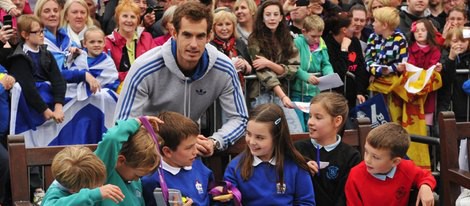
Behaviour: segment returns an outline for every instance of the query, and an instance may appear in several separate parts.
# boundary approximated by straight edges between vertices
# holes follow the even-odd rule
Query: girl
[[[318,95],[313,98],[310,105],[310,117],[308,121],[309,135],[312,139],[303,140],[296,142],[295,146],[304,157],[312,161],[307,162],[311,172],[316,175],[312,178],[314,189],[316,196],[316,202],[318,206],[339,205],[345,205],[345,201],[344,188],[350,169],[361,161],[361,156],[357,150],[346,144],[341,141],[341,137],[338,133],[344,125],[349,111],[347,100],[340,94],[332,92],[325,92]]]
[[[392,121],[399,123],[411,134],[424,136],[428,135],[426,124],[432,125],[434,108],[435,108],[435,99],[433,91],[435,91],[442,86],[442,81],[439,73],[442,67],[439,63],[440,56],[440,52],[436,44],[434,28],[429,20],[422,19],[412,23],[410,30],[412,32],[410,41],[411,45],[408,49],[408,63],[409,63],[425,70],[437,64],[437,68],[433,72],[428,82],[423,89],[415,93],[411,93],[404,89],[405,83],[414,73],[407,71],[404,64],[400,63],[397,68],[397,72],[401,74],[400,84],[394,89],[397,99],[390,104],[392,115]],[[430,158],[427,144],[421,144],[412,142],[407,154],[417,165],[423,168],[430,168]],[[411,84],[422,82],[425,80],[420,78],[420,80],[413,81]]]
[[[119,73],[119,79],[121,83],[117,91],[120,92],[122,84],[129,70],[135,59],[147,51],[155,47],[155,44],[150,33],[144,31],[144,28],[139,26],[141,10],[137,4],[130,0],[123,0],[116,8],[115,18],[117,22],[117,29],[105,38],[105,46],[104,51],[109,53],[112,58]]]
[[[439,63],[441,56],[440,48],[437,45],[435,37],[434,27],[430,21],[426,19],[421,19],[413,23],[410,30],[412,33],[410,41],[410,46],[408,52],[408,63],[424,69],[426,70],[432,66],[437,65],[434,75],[438,76],[443,66]],[[422,135],[426,135],[425,130],[426,124],[431,126],[433,121],[433,115],[435,108],[435,92],[423,91],[417,94],[425,99],[424,106],[424,110],[426,122],[421,122],[421,124],[415,121],[415,124],[420,124]],[[405,64],[399,64],[398,70],[403,73],[403,77],[407,79],[409,74],[405,72]],[[415,97],[413,102],[417,103],[417,99]],[[416,110],[418,105],[414,104]],[[439,88],[433,88],[436,90]],[[412,106],[411,104],[406,106]],[[406,127],[409,124],[405,124]]]
[[[87,27],[93,26],[93,21],[90,16],[87,4],[84,0],[68,0],[65,4],[61,14],[62,19],[61,20],[61,27],[65,28],[70,39],[72,40],[73,44],[80,48],[82,47],[81,41],[83,40],[83,36],[85,31]]]
[[[360,41],[353,35],[355,27],[351,20],[351,16],[346,12],[342,12],[337,15],[329,18],[326,23],[329,27],[329,32],[327,29],[324,40],[328,49],[328,56],[336,61],[331,61],[334,72],[339,74],[345,85],[337,88],[334,90],[343,94],[347,99],[349,108],[354,108],[357,102],[360,104],[364,102],[367,94],[368,79],[369,77],[366,67],[364,58],[362,54],[362,49]]]
[[[449,54],[444,57],[444,68],[442,71],[443,89],[442,87],[438,94],[438,111],[448,111],[451,107],[455,114],[457,121],[469,121],[470,112],[468,108],[469,108],[468,96],[462,88],[464,82],[468,79],[467,75],[457,75],[456,69],[467,68],[470,62],[469,39],[465,39],[463,36],[463,28],[453,28],[447,33],[445,45],[449,48]]]
[[[252,67],[248,61],[250,58],[247,48],[246,44],[242,40],[237,38],[237,34],[235,29],[236,21],[236,16],[232,12],[224,10],[228,7],[220,7],[215,10],[213,24],[214,38],[210,43],[215,46],[218,50],[222,52],[232,59],[235,67],[237,69],[242,86],[244,81],[243,75],[251,73]]]
[[[294,46],[290,32],[285,21],[281,3],[276,0],[268,0],[263,2],[256,13],[255,24],[253,32],[250,36],[248,42],[248,47],[253,64],[253,67],[256,71],[256,75],[264,88],[259,88],[260,84],[256,82],[248,90],[248,95],[253,106],[260,103],[264,103],[265,100],[270,98],[270,89],[274,92],[285,107],[293,108],[294,106],[290,99],[286,94],[286,89],[281,88],[281,85],[287,87],[287,83],[286,79],[280,80],[276,77],[281,76],[293,78],[297,70],[297,66],[292,66],[299,63],[299,58],[298,53]],[[254,98],[258,102],[253,102]]]
[[[309,179],[308,167],[300,153],[295,149],[289,135],[289,131],[286,119],[282,109],[278,105],[272,104],[263,104],[256,107],[252,112],[248,121],[246,133],[246,141],[247,145],[243,153],[242,153],[229,163],[224,175],[224,179],[230,182],[240,190],[242,198],[242,205],[315,205],[313,185]]]
[[[251,33],[252,33],[253,29],[254,22],[255,16],[257,9],[257,5],[254,0],[237,0],[234,5],[234,12],[237,18],[237,32],[240,36],[240,40],[241,38],[243,40],[245,44],[248,44],[248,38]]]

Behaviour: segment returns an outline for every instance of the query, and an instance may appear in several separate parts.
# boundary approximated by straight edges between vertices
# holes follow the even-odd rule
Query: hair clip
[[[281,117],[280,117],[274,121],[274,124],[277,126],[281,121]]]
[[[414,33],[416,30],[416,21],[415,21],[411,24],[411,28],[410,31]]]

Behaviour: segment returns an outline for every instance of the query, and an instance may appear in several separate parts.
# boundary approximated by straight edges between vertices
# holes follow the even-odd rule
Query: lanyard
[[[158,140],[157,136],[154,131],[153,128],[148,120],[145,116],[142,116],[138,118],[140,120],[142,124],[146,129],[153,139],[156,145],[156,149],[158,154],[162,157]],[[165,202],[168,202],[169,195],[168,188],[163,176],[163,170],[161,162],[160,165],[158,168],[158,172],[160,183],[160,184]]]

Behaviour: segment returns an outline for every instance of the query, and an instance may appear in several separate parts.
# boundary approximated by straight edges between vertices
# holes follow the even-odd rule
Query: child
[[[15,82],[14,78],[6,73],[6,69],[0,65],[0,162],[2,163],[0,166],[0,204],[6,204],[8,200],[7,196],[8,192],[6,192],[8,189],[10,180],[9,175],[9,168],[8,164],[9,158],[5,145],[9,127],[9,116],[10,112],[9,101],[9,95],[8,91],[12,88]]]
[[[160,144],[162,155],[163,176],[168,187],[180,190],[183,197],[191,198],[195,205],[209,205],[210,201],[208,193],[209,183],[213,181],[213,175],[211,170],[207,168],[197,156],[197,152],[196,143],[199,132],[199,126],[193,121],[176,112],[162,112],[157,117],[166,123],[161,125],[158,134],[163,140]],[[161,187],[158,172],[156,172],[151,175],[142,178],[143,189],[144,191],[143,195],[147,206],[156,205],[156,203],[153,192],[156,187]]]
[[[27,103],[36,112],[42,115],[45,120],[53,119],[58,123],[63,122],[64,116],[62,108],[64,101],[66,86],[65,82],[61,75],[54,58],[50,52],[46,50],[43,45],[44,41],[44,36],[42,24],[38,18],[32,15],[22,15],[19,20],[17,30],[23,43],[18,45],[13,53],[8,60],[8,68],[10,73],[17,81],[20,85]],[[41,96],[44,93],[51,95],[46,98]],[[50,82],[50,85],[46,84],[46,80]],[[48,108],[50,104],[53,109]],[[38,88],[43,88],[40,92]],[[45,101],[50,99],[50,103]]]
[[[427,129],[427,125],[432,126],[436,100],[434,91],[442,87],[442,81],[439,73],[443,66],[439,63],[441,56],[440,48],[437,45],[435,37],[435,30],[431,22],[426,19],[421,19],[412,23],[411,28],[412,35],[410,41],[410,46],[408,50],[408,63],[424,70],[421,72],[426,72],[431,66],[436,65],[436,66],[426,85],[423,85],[423,89],[416,93],[402,92],[400,96],[402,105],[399,105],[400,102],[395,102],[394,107],[398,113],[401,109],[401,114],[397,115],[398,117],[393,119],[393,121],[401,124],[410,134],[426,136],[431,136]],[[412,142],[408,151],[408,155],[410,159],[414,160],[415,164],[424,168],[430,168],[430,161],[428,145]],[[405,64],[400,63],[397,68],[398,72],[402,73],[401,78],[401,82],[405,83],[411,79],[415,73],[407,70]],[[424,76],[412,82],[415,83],[424,82]],[[403,83],[397,86],[404,88]]]
[[[382,7],[374,10],[373,14],[374,20],[373,24],[374,32],[369,38],[365,54],[366,68],[371,75],[370,81],[371,83],[369,90],[378,92],[380,93],[389,94],[392,89],[392,85],[397,81],[399,75],[397,69],[398,63],[406,62],[408,54],[407,49],[407,43],[404,35],[400,31],[396,30],[400,21],[398,10],[391,7]],[[387,98],[388,102],[391,102],[391,98]]]
[[[123,206],[134,205],[132,206],[145,205],[142,195],[142,187],[140,178],[153,172],[159,164],[160,160],[156,144],[148,131],[143,127],[141,127],[141,120],[137,117],[136,119],[118,120],[117,125],[109,129],[103,136],[103,140],[99,143],[95,153],[104,163],[106,167],[107,175],[106,184],[112,184],[118,186],[124,195],[123,200],[118,204]],[[148,118],[153,125],[154,130],[158,130],[158,124],[164,123],[156,117],[148,116],[140,118]],[[101,202],[101,206],[113,205],[117,204],[113,201],[106,199]]]
[[[248,50],[252,60],[253,70],[256,70],[256,74],[262,87],[256,81],[248,88],[248,97],[252,107],[262,103],[271,102],[270,95],[271,90],[275,93],[284,107],[291,108],[295,107],[287,95],[287,80],[277,78],[282,77],[293,78],[297,70],[297,65],[299,61],[298,53],[293,44],[292,37],[289,29],[285,21],[284,15],[281,3],[277,0],[266,0],[260,5],[256,14],[253,30],[248,40]]]
[[[119,87],[118,73],[115,67],[113,60],[105,53],[103,51],[105,44],[105,35],[103,31],[99,28],[95,26],[90,26],[86,31],[84,35],[83,45],[86,51],[88,56],[87,61],[89,70],[86,74],[86,79],[90,87],[91,92],[95,93],[100,90],[101,87],[110,89],[116,92],[118,85]]]
[[[94,205],[104,199],[110,199],[117,203],[119,203],[124,197],[119,187],[110,184],[102,186],[106,180],[106,169],[101,159],[99,159],[88,147],[73,146],[65,148],[54,157],[51,168],[53,177],[56,179],[49,188],[42,202],[42,205],[54,206],[55,205]]]
[[[424,206],[434,204],[434,198],[432,190],[436,186],[436,181],[429,171],[419,168],[410,160],[403,159],[408,149],[410,142],[410,138],[408,132],[401,126],[395,123],[386,123],[375,128],[369,132],[365,143],[364,160],[358,165],[352,168],[346,183],[345,189],[347,205],[386,205],[404,206],[408,205],[411,188],[418,188],[419,190],[416,205],[420,203]]]
[[[246,136],[246,141],[247,145],[244,151],[229,163],[224,175],[224,179],[230,182],[241,192],[242,202],[243,205],[315,205],[315,200],[313,187],[307,165],[305,160],[302,156],[294,147],[289,135],[289,130],[285,116],[281,107],[275,104],[263,104],[258,106],[252,111],[247,125]]]
[[[319,80],[313,73],[321,73],[322,76],[334,73],[333,72],[333,68],[329,61],[329,59],[327,47],[324,41],[321,37],[324,29],[324,22],[318,15],[310,15],[305,18],[302,31],[302,35],[300,35],[294,40],[295,44],[299,51],[300,55],[300,68],[298,69],[294,83],[291,89],[293,94],[291,96],[293,101],[310,102],[310,100],[320,92],[316,86],[319,82]],[[308,132],[307,123],[309,115],[297,109],[296,112],[302,125],[304,132]]]
[[[319,94],[312,99],[310,106],[310,117],[308,121],[310,139],[296,142],[295,146],[303,156],[312,161],[307,162],[313,173],[319,173],[312,178],[313,185],[316,195],[316,202],[318,206],[339,205],[345,205],[344,187],[351,168],[358,164],[361,160],[361,156],[357,150],[346,144],[341,141],[341,137],[338,133],[344,125],[348,117],[348,102],[341,94],[333,92],[328,92]]]

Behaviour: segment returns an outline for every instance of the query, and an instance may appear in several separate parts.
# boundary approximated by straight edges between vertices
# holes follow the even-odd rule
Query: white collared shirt
[[[335,143],[328,145],[324,146],[320,145],[313,139],[311,139],[311,143],[313,144],[315,148],[319,148],[319,149],[323,148],[328,152],[332,151],[333,150],[340,144],[341,140],[341,136],[339,135],[337,135],[337,141]]]
[[[167,171],[173,175],[177,175],[181,170],[183,168],[185,170],[191,170],[192,168],[192,166],[187,166],[180,168],[182,167],[174,167],[165,162],[162,158],[161,160],[162,161],[161,165],[162,163],[162,168]]]
[[[393,178],[395,173],[396,173],[396,168],[397,170],[396,166],[392,168],[391,171],[386,174],[372,174],[374,177],[380,180],[385,181],[387,177],[391,179]]]
[[[258,157],[256,156],[255,155],[253,161],[252,166],[257,166],[262,163],[264,162]],[[270,164],[274,166],[276,165],[276,160],[274,156],[273,158],[272,158],[267,162]]]
[[[39,53],[39,49],[35,50],[30,47],[25,43],[24,45],[23,43],[23,52],[26,54],[29,52],[35,53]]]

